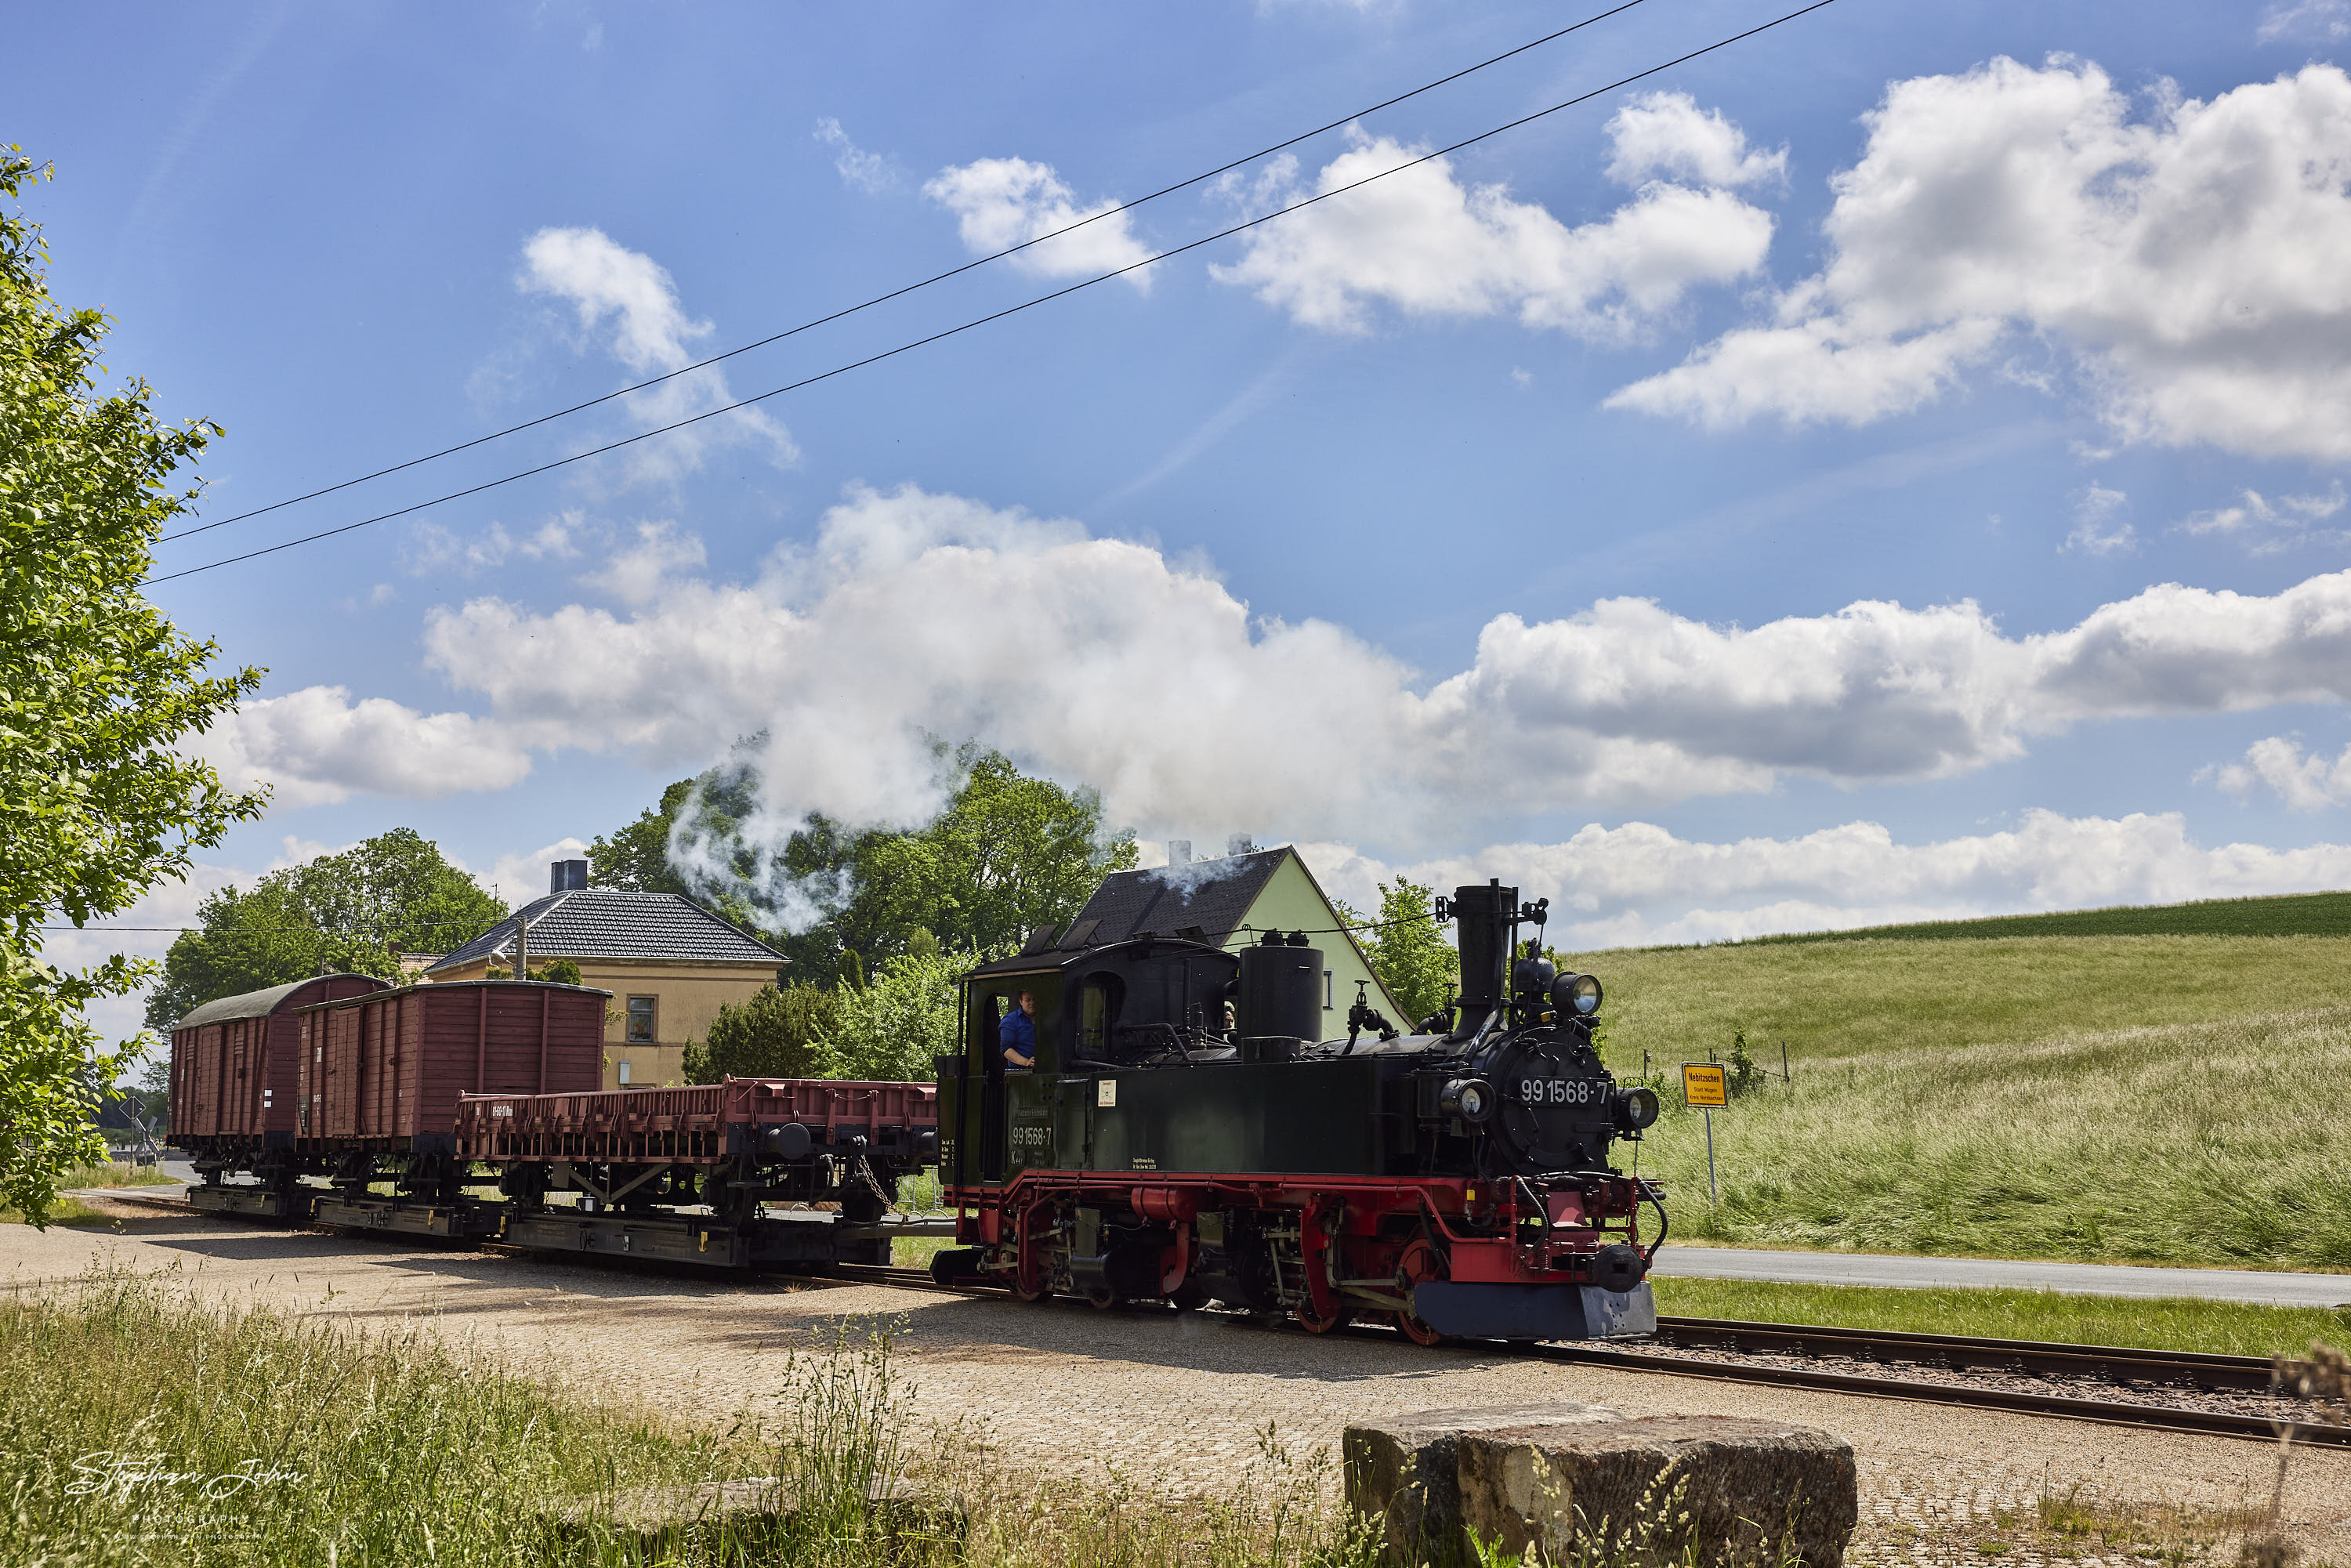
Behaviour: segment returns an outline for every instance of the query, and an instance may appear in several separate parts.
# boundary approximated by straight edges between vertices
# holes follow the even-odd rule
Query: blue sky
[[[270,672],[263,697],[205,745],[277,804],[145,915],[180,920],[201,888],[404,822],[520,896],[554,848],[607,831],[757,730],[775,835],[811,809],[913,821],[936,800],[918,736],[977,737],[1105,799],[1144,838],[1298,840],[1355,897],[1384,874],[1512,876],[1569,905],[1590,943],[2351,883],[2349,580],[2351,415],[2351,5],[1907,5],[1844,0],[1779,29],[1211,247],[613,456],[153,590],[181,624]],[[486,433],[820,315],[1330,120],[1591,14],[1551,6],[1292,3],[1181,7],[321,6],[41,8],[0,66],[1,134],[58,168],[25,204],[48,230],[57,297],[118,317],[109,363],[151,380],[162,413],[219,421],[203,517],[217,519]],[[1623,15],[1204,186],[651,392],[357,489],[163,546],[166,574],[423,500],[895,346],[1477,133],[1773,17],[1788,5],[1649,0]]]

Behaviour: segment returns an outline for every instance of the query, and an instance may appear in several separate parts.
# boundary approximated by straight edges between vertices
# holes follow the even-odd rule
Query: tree
[[[830,1061],[826,1040],[836,1023],[833,996],[812,983],[801,982],[782,988],[767,986],[746,1003],[722,1006],[704,1042],[688,1044],[684,1071],[686,1082],[717,1082],[725,1077],[823,1077]]]
[[[151,411],[152,388],[135,378],[101,392],[98,356],[109,322],[99,311],[59,309],[44,280],[48,254],[38,229],[14,208],[0,212],[0,1203],[45,1224],[60,1172],[104,1155],[93,1121],[99,1102],[143,1041],[106,1048],[81,1012],[91,1002],[135,991],[153,966],[119,954],[82,972],[63,972],[43,960],[43,927],[62,918],[76,926],[121,912],[165,878],[186,876],[193,850],[216,845],[234,823],[259,816],[264,795],[232,791],[184,746],[259,684],[259,670],[207,674],[217,645],[186,637],[140,593],[159,533],[195,498],[171,484],[221,429],[204,421],[166,426]],[[14,146],[0,152],[0,193],[13,199],[45,174]]]
[[[689,778],[672,784],[664,789],[658,806],[643,811],[635,821],[615,831],[609,840],[599,835],[590,847],[590,883],[591,886],[647,893],[687,894],[688,888],[669,864],[667,852],[670,834],[677,811],[694,789],[697,780]]]
[[[741,824],[755,812],[759,779],[750,758],[762,737],[750,737],[728,763],[664,789],[659,806],[591,847],[591,879],[596,884],[658,891],[687,891],[668,852],[674,840],[707,872],[693,879],[693,895],[786,953],[801,975],[830,977],[904,952],[918,930],[944,946],[987,954],[1012,950],[1036,925],[1070,920],[1108,872],[1132,868],[1137,855],[1131,833],[1104,833],[1098,796],[1023,775],[1004,755],[970,744],[936,754],[951,787],[948,805],[935,821],[914,831],[852,829],[821,815],[813,817],[768,862],[746,838]],[[779,932],[776,901],[759,895],[771,874],[789,881],[831,912],[798,933]]]
[[[399,828],[365,841],[351,850],[268,873],[248,890],[223,889],[206,896],[198,908],[199,927],[174,940],[146,1009],[149,1025],[162,1030],[204,1001],[309,977],[325,967],[396,980],[402,975],[395,950],[446,952],[506,917],[498,901],[444,858],[435,845],[410,829]]]
[[[1382,883],[1377,928],[1367,932],[1364,946],[1370,967],[1406,1014],[1397,1024],[1407,1029],[1441,1008],[1458,979],[1458,953],[1445,939],[1434,914],[1433,889],[1400,878],[1395,884]]]

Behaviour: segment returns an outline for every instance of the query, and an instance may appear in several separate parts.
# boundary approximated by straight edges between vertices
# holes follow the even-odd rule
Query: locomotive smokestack
[[[1456,921],[1461,967],[1459,1029],[1472,1030],[1506,998],[1511,920],[1518,908],[1518,889],[1503,887],[1497,880],[1484,886],[1458,886],[1451,905]]]

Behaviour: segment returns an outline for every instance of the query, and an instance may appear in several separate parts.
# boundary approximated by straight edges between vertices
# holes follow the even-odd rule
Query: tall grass
[[[508,1372],[461,1358],[422,1333],[371,1336],[252,1309],[215,1314],[153,1278],[96,1272],[61,1298],[0,1301],[0,1561],[25,1565],[325,1565],[495,1564],[618,1558],[622,1534],[563,1527],[548,1510],[567,1494],[599,1496],[618,1488],[696,1481],[726,1469],[726,1443],[554,1394]]]
[[[1221,1466],[1207,1497],[1116,1475],[1096,1481],[996,1451],[982,1426],[918,1427],[887,1327],[822,1332],[787,1364],[769,1420],[743,1416],[727,1433],[698,1433],[463,1356],[422,1332],[377,1334],[254,1309],[214,1312],[163,1278],[98,1271],[53,1297],[0,1297],[0,1562],[26,1568],[408,1568],[616,1563],[805,1568],[1369,1568],[1369,1538],[1342,1512],[1327,1454],[1294,1457],[1269,1428],[1257,1466]],[[731,1513],[695,1513],[718,1483],[733,1479]]]
[[[1643,1172],[1665,1176],[1676,1235],[1735,1242],[2228,1266],[2351,1269],[2351,1131],[2343,1119],[2340,1086],[2351,1073],[2351,1008],[2062,1035],[2025,1041],[1900,1043],[1835,1056],[1808,1052],[1792,1084],[1768,1083],[1713,1116],[1721,1202],[1709,1202],[1704,1124],[1665,1082],[1666,1113],[1641,1148]]]

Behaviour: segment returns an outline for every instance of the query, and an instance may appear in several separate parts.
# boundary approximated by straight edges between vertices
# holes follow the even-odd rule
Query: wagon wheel
[[[1326,1334],[1343,1327],[1353,1321],[1353,1315],[1352,1310],[1343,1305],[1336,1308],[1328,1316],[1318,1316],[1311,1303],[1301,1303],[1294,1312],[1294,1317],[1308,1332],[1318,1334]]]
[[[1413,1241],[1399,1257],[1396,1273],[1408,1299],[1412,1286],[1443,1278],[1445,1262],[1426,1239]],[[1419,1344],[1432,1346],[1445,1343],[1448,1336],[1432,1328],[1407,1307],[1393,1313],[1396,1327],[1408,1338]]]

